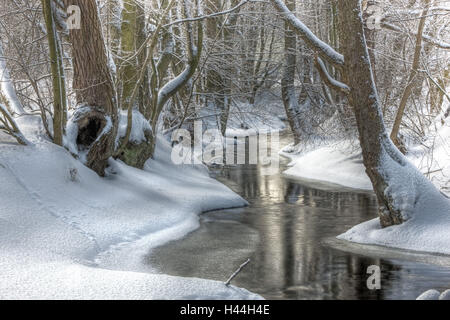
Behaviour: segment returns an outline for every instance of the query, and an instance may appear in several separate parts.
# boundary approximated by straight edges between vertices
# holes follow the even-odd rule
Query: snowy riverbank
[[[434,183],[438,190],[433,189],[430,182],[426,179],[419,181],[413,181],[409,188],[416,188],[420,196],[416,199],[415,210],[410,219],[401,225],[382,229],[378,218],[358,225],[337,238],[363,244],[372,244],[396,248],[433,253],[450,254],[450,200],[448,199],[450,182],[450,121],[437,127],[432,139],[426,140],[421,146],[413,147],[406,157],[416,166]],[[361,155],[359,151],[351,153],[342,151],[351,149],[345,147],[349,142],[339,142],[339,148],[332,146],[323,146],[306,153],[300,154],[290,153],[291,147],[285,148],[280,154],[291,159],[290,168],[283,174],[293,177],[320,180],[353,188],[371,190],[370,180],[365,173]]]
[[[27,138],[34,142],[32,146],[19,146],[0,135],[0,299],[252,299],[260,297],[242,289],[225,286],[222,282],[199,279],[191,279],[141,272],[145,269],[141,264],[140,255],[146,253],[151,248],[181,237],[198,227],[198,214],[204,211],[245,205],[246,201],[226,187],[208,176],[206,168],[200,167],[175,167],[170,163],[169,144],[160,139],[155,158],[149,161],[145,171],[134,169],[118,161],[111,161],[111,169],[107,178],[101,178],[72,157],[67,151],[48,142],[35,132],[39,121],[37,117],[23,117],[18,121]],[[129,245],[146,240],[145,252],[136,252],[133,263],[124,263],[112,258]]]

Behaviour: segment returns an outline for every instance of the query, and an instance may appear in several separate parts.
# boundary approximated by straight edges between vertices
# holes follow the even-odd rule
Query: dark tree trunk
[[[284,42],[284,55],[285,61],[284,72],[281,81],[281,85],[282,97],[288,122],[293,133],[294,137],[294,144],[298,144],[300,141],[300,126],[298,110],[298,102],[296,94],[296,89],[294,84],[296,68],[297,44],[297,38],[295,32],[287,21],[285,21]],[[295,0],[287,0],[286,5],[291,11],[295,11]]]
[[[345,63],[343,69],[343,80],[351,89],[348,99],[356,118],[363,158],[367,173],[371,181],[378,199],[381,225],[385,227],[396,224],[401,224],[404,220],[401,210],[394,205],[392,197],[386,192],[389,185],[389,172],[382,172],[386,164],[385,155],[403,167],[405,160],[398,150],[393,145],[387,135],[380,107],[373,77],[371,70],[368,49],[364,35],[364,27],[360,12],[360,0],[338,1],[340,29],[340,35],[342,45],[341,50],[345,58]]]
[[[81,9],[81,29],[71,29],[69,37],[72,47],[72,59],[74,72],[73,87],[76,93],[78,108],[73,116],[73,120],[78,126],[77,144],[79,149],[87,150],[86,165],[103,177],[108,160],[114,152],[118,118],[117,113],[117,103],[115,93],[108,63],[96,1],[76,0],[65,0],[65,6],[76,5]]]

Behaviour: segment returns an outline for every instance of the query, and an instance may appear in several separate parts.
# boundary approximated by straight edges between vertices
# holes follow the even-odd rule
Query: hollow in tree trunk
[[[65,6],[75,5],[79,7],[81,12],[81,20],[80,29],[70,29],[69,38],[72,46],[73,78],[73,88],[76,93],[77,109],[72,116],[71,120],[77,128],[77,136],[76,140],[79,151],[86,151],[86,165],[103,177],[108,160],[114,152],[118,123],[117,106],[115,93],[109,67],[96,1],[76,0],[65,0]]]

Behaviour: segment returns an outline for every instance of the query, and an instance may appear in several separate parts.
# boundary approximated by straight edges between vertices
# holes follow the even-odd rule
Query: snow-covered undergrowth
[[[257,100],[257,104],[253,105],[248,103],[238,102],[234,102],[230,105],[230,109],[226,132],[226,136],[230,138],[239,137],[244,137],[254,135],[258,132],[278,132],[287,128],[283,121],[285,117],[284,107],[278,99],[274,99],[268,92],[264,92]],[[205,129],[216,129],[220,120],[219,116],[221,111],[215,106],[211,104],[207,107],[203,107],[200,111],[200,116],[202,117],[203,123]]]
[[[411,148],[407,157],[411,163],[420,169],[424,176],[428,176],[437,188],[433,188],[431,183],[425,177],[414,175],[408,168],[411,164],[407,164],[403,167],[392,161],[385,161],[388,165],[385,169],[395,178],[391,183],[392,188],[388,190],[394,198],[403,202],[396,204],[407,213],[406,222],[401,225],[381,229],[379,218],[357,225],[337,238],[363,244],[374,244],[389,247],[435,253],[450,254],[450,201],[444,194],[449,195],[450,163],[450,120],[441,125],[432,137],[421,146]],[[351,149],[343,147],[351,142],[341,142],[335,145],[323,146],[301,154],[292,153],[292,147],[286,148],[280,153],[292,159],[291,167],[284,173],[289,176],[326,181],[345,186],[360,189],[372,189],[370,181],[365,172],[360,151],[348,152],[342,151]]]
[[[226,132],[226,137],[243,137],[251,135],[257,132],[282,131],[287,127],[286,126],[279,116],[285,113],[283,109],[280,113],[280,105],[274,103],[260,104],[257,108],[253,105],[246,103],[240,103],[242,104],[232,106],[230,110],[230,115]]]
[[[225,286],[222,282],[198,279],[189,279],[152,273],[142,262],[142,255],[153,247],[181,237],[198,227],[198,214],[207,210],[246,205],[245,201],[226,187],[209,177],[205,168],[188,166],[178,167],[171,164],[168,143],[159,138],[155,159],[148,162],[144,171],[131,168],[118,161],[112,161],[107,178],[101,178],[72,157],[65,149],[55,146],[37,134],[38,117],[20,117],[19,124],[32,145],[23,147],[0,139],[0,299],[185,299],[219,298],[223,299],[260,298],[243,289]],[[137,242],[145,243],[145,251],[129,254],[135,261],[119,262],[114,257],[120,256],[120,250],[128,250]]]

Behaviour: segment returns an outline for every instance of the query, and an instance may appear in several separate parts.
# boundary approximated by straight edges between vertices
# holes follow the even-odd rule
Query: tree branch
[[[324,59],[328,61],[334,65],[339,67],[344,65],[344,56],[336,51],[330,46],[315,36],[313,32],[296,17],[287,7],[282,0],[271,0],[272,3],[281,14],[284,18],[304,41]]]
[[[350,88],[345,84],[336,80],[333,78],[331,76],[328,72],[324,63],[322,59],[316,55],[315,60],[314,58],[315,65],[317,69],[319,72],[321,78],[325,83],[328,87],[332,88],[347,95],[350,93]]]

